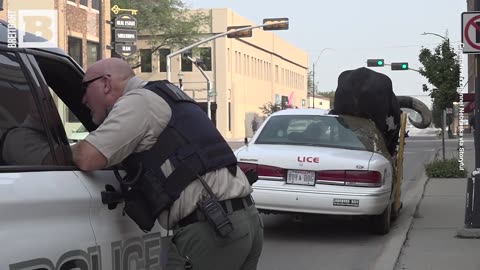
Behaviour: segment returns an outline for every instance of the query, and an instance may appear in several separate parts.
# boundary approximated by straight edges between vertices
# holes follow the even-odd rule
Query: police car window
[[[88,130],[82,122],[88,124],[91,130],[93,125],[91,121],[90,113],[86,107],[81,103],[81,82],[83,75],[74,66],[70,61],[65,58],[59,58],[53,59],[41,56],[35,56],[36,59],[48,85],[64,128],[65,133],[69,143],[73,143],[85,138],[88,134]]]
[[[15,54],[7,52],[0,52],[0,132],[1,136],[0,143],[1,156],[0,161],[0,166],[20,166],[43,165],[51,163],[51,148],[34,99],[28,82]]]

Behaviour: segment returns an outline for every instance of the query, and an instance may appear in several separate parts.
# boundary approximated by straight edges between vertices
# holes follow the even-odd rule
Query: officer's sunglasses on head
[[[81,86],[83,94],[85,94],[87,89],[88,89],[89,85],[95,81],[101,79],[105,77],[110,76],[110,74],[104,74],[106,75],[102,75],[98,77],[96,77],[90,80],[82,82]]]

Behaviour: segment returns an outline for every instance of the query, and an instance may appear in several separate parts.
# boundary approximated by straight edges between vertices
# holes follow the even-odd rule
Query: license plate
[[[357,207],[359,207],[359,200],[355,199],[338,199],[334,198],[333,201],[333,205],[336,206]]]
[[[315,172],[311,171],[290,170],[288,170],[286,183],[289,184],[303,185],[314,186],[315,184]]]

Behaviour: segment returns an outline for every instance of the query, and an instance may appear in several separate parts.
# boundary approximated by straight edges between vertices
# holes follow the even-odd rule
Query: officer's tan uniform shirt
[[[127,84],[124,90],[124,94],[115,104],[102,125],[88,135],[85,139],[102,153],[107,158],[108,166],[116,165],[133,152],[140,152],[150,149],[171,118],[171,109],[165,100],[153,92],[142,88],[147,83],[137,77],[133,77]],[[245,176],[239,169],[236,177],[230,174],[227,169],[223,168],[206,174],[204,178],[219,200],[223,200],[247,196],[252,190]],[[186,188],[172,206],[169,219],[171,229],[175,226],[179,220],[191,213],[196,207],[196,203],[207,193],[198,178]],[[163,211],[159,217],[159,221],[163,228],[167,228],[168,211]],[[174,170],[169,161],[161,166],[163,172],[167,177]]]

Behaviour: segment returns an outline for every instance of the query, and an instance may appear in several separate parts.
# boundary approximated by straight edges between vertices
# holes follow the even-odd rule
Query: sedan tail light
[[[252,169],[256,170],[259,178],[265,180],[280,180],[284,181],[286,174],[286,170],[282,168],[271,166],[261,165],[249,163],[245,163],[239,162],[238,164],[244,173],[245,172],[250,169]]]
[[[376,187],[382,186],[383,182],[381,173],[377,171],[371,171],[349,170],[330,170],[328,171],[321,171],[317,172],[317,183],[322,184],[331,184],[353,186]]]

